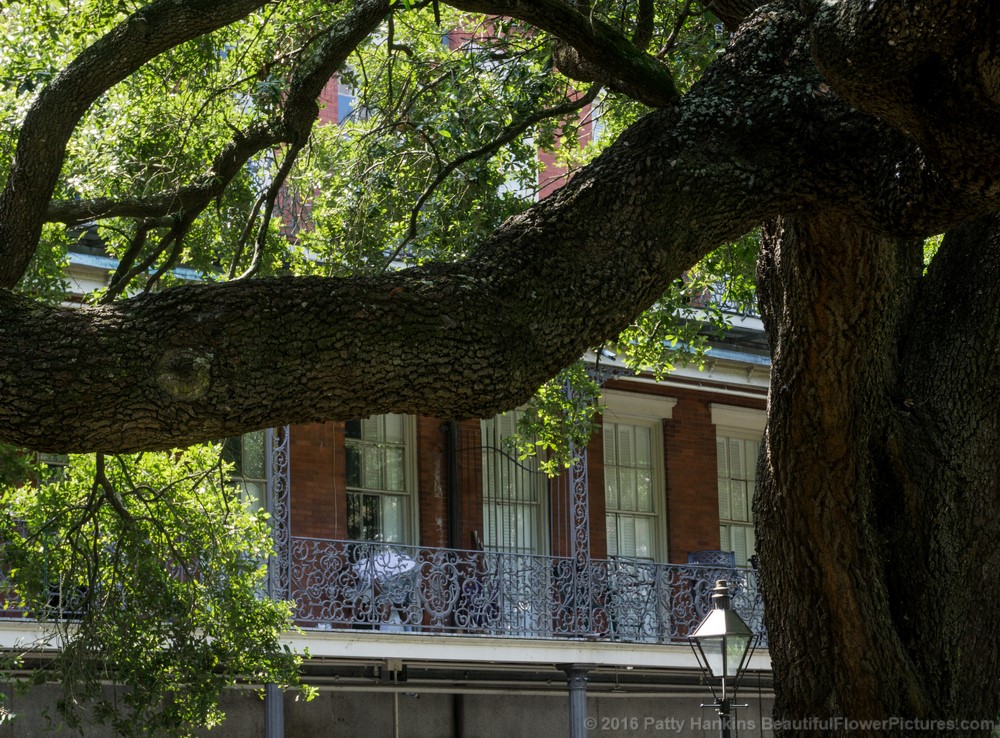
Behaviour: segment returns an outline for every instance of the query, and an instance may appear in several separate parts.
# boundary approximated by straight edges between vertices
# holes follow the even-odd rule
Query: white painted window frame
[[[672,419],[672,411],[678,400],[671,397],[618,390],[605,390],[602,394],[602,424],[611,423],[627,424],[650,428],[650,450],[652,475],[653,523],[654,529],[653,542],[653,561],[660,562],[666,561],[668,546],[666,506],[666,480],[664,459],[665,441],[662,421]],[[602,525],[607,525],[607,510]],[[604,496],[607,490],[603,489],[599,492]],[[602,440],[604,430],[602,426]]]
[[[758,409],[711,403],[712,422],[715,427],[717,443],[720,438],[730,438],[745,441],[763,442],[763,434],[766,423],[766,411]],[[722,517],[720,509],[719,523],[721,539],[721,529],[723,525],[746,525],[745,522]],[[750,528],[754,525],[752,506],[753,489],[748,491],[748,515]],[[718,488],[719,480],[717,479],[715,492],[718,499]],[[744,561],[736,560],[739,565],[747,565]],[[748,558],[754,552],[748,551]],[[756,472],[753,478],[756,482]]]

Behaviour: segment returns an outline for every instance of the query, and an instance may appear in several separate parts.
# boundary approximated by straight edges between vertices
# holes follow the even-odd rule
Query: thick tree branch
[[[70,310],[42,306],[12,294],[0,294],[0,438],[44,450],[122,450],[169,447],[271,425],[396,411],[457,417],[486,416],[521,403],[545,380],[594,344],[614,336],[702,254],[776,214],[821,206],[833,217],[850,217],[856,228],[891,233],[930,233],[996,207],[991,200],[971,196],[928,167],[925,156],[902,135],[843,104],[824,87],[810,60],[807,22],[791,9],[761,11],[746,23],[727,53],[676,107],[655,112],[628,130],[608,151],[557,193],[501,227],[466,262],[414,269],[367,279],[280,279],[182,287],[108,306]]]
[[[245,16],[264,5],[264,0],[154,0],[84,51],[43,90],[29,111],[22,126],[13,163],[5,186],[0,196],[0,287],[14,287],[26,268],[34,252],[65,155],[65,147],[79,121],[97,98],[155,56],[186,41],[216,30]]]
[[[0,298],[0,432],[7,441],[38,448],[109,449],[164,448],[278,423],[364,415],[392,410],[459,416],[484,416],[524,401],[543,380],[576,358],[591,343],[615,335],[706,249],[741,233],[772,212],[796,202],[807,182],[789,182],[786,138],[753,136],[755,152],[771,148],[768,166],[758,166],[752,181],[740,169],[748,139],[702,125],[696,115],[685,126],[683,110],[663,111],[632,128],[605,155],[556,194],[505,225],[466,263],[414,269],[370,279],[279,279],[183,287],[106,306],[73,310],[45,307],[8,293]],[[708,151],[730,163],[703,171]],[[56,411],[42,418],[34,410],[40,400]]]
[[[219,153],[208,170],[189,185],[144,197],[122,198],[100,198],[89,200],[51,201],[48,206],[45,221],[72,225],[103,218],[160,218],[186,211],[197,212],[202,210],[223,192],[233,178],[255,154],[283,142],[286,137],[285,132],[272,122],[263,122],[239,132]]]
[[[873,3],[863,0],[851,0],[835,3],[812,2],[812,47],[819,70],[848,103],[883,120],[916,140],[936,168],[977,195],[996,198],[1000,193],[1000,71],[997,50],[1000,45],[1000,7],[988,0],[978,0],[956,4],[947,0],[912,3],[901,0]],[[976,157],[967,156],[974,149]]]
[[[1000,535],[1000,520],[987,512],[1000,496],[996,470],[1000,464],[1000,353],[994,348],[1000,344],[1000,218],[993,215],[949,232],[923,280],[914,308],[902,351],[902,376],[895,399],[900,423],[890,443],[905,493],[897,495],[890,541],[897,598],[910,612],[924,612],[923,618],[902,620],[898,624],[923,675],[936,694],[953,694],[982,703],[983,714],[997,714],[999,695],[975,690],[976,668],[995,674],[1000,665],[990,629],[983,626],[1000,616],[996,593],[1000,591],[1000,553],[994,543]],[[932,576],[914,582],[913,560],[925,561]],[[950,608],[930,605],[949,601]]]
[[[872,450],[880,445],[892,415],[886,390],[896,376],[895,352],[909,296],[919,274],[920,244],[857,227],[848,214],[809,211],[780,219],[764,231],[758,267],[762,311],[773,356],[768,413],[754,512],[763,584],[778,602],[768,601],[766,615],[776,672],[788,675],[784,692],[776,702],[776,715],[797,719],[815,715],[881,716],[923,714],[926,698],[905,646],[888,616],[894,593],[881,566],[884,542],[878,512],[886,488],[874,481]],[[811,657],[826,663],[837,678],[819,690],[809,672]],[[811,576],[823,582],[817,590],[807,591],[797,585]],[[784,535],[791,530],[804,532],[810,546],[801,546],[802,538]],[[808,598],[811,617],[801,618],[803,598]],[[872,653],[872,659],[857,659],[854,653]],[[815,656],[801,653],[807,644]]]
[[[668,67],[654,57],[637,48],[630,40],[606,23],[593,17],[583,15],[577,8],[562,0],[449,0],[448,4],[458,9],[516,18],[529,23],[549,33],[573,47],[584,61],[600,69],[602,82],[652,107],[662,107],[675,103],[679,96]]]

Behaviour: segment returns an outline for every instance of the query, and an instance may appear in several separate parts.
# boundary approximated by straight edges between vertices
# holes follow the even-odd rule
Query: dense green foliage
[[[220,689],[237,681],[294,683],[299,660],[280,643],[280,634],[289,624],[290,604],[267,598],[265,574],[272,541],[265,513],[248,510],[229,478],[232,467],[221,462],[219,446],[207,445],[173,453],[149,453],[126,457],[76,456],[31,465],[32,480],[17,486],[3,485],[0,528],[7,579],[5,607],[42,620],[51,637],[48,641],[26,645],[28,657],[56,642],[63,648],[33,673],[33,681],[59,681],[64,692],[58,704],[62,719],[78,725],[81,705],[91,705],[93,719],[110,723],[121,735],[158,735],[184,733],[195,725],[211,725],[222,719],[217,704]],[[112,691],[103,686],[108,678],[127,687]]]

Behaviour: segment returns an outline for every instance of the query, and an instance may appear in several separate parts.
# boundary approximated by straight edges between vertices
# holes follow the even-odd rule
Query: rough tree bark
[[[884,722],[850,732],[871,735],[914,735],[954,720],[993,720],[998,713],[996,620],[1000,595],[997,501],[999,395],[996,386],[1000,256],[997,220],[993,217],[951,234],[934,269],[921,279],[920,244],[860,229],[839,213],[783,217],[766,229],[760,264],[761,302],[773,355],[768,425],[763,446],[755,511],[772,655],[779,684],[776,715],[790,722],[795,735],[847,733],[846,724],[816,722],[831,718]],[[984,735],[990,731],[958,726],[957,735]],[[949,726],[930,732],[956,734]]]
[[[759,263],[761,299],[773,349],[772,388],[756,506],[779,719],[994,719],[998,712],[996,612],[1000,598],[996,469],[1000,454],[1000,394],[996,385],[1000,320],[1000,228],[992,217],[1000,195],[1000,11],[990,1],[778,2],[757,11],[695,89],[676,103],[660,69],[580,21],[562,2],[456,1],[454,6],[520,14],[575,45],[590,64],[632,56],[625,76],[668,107],[645,118],[561,192],[501,227],[469,261],[362,280],[276,280],[182,288],[99,308],[63,312],[0,291],[0,438],[39,449],[76,451],[162,448],[272,424],[393,411],[479,417],[521,403],[539,383],[594,343],[613,336],[701,254],[771,218]],[[20,162],[0,199],[0,284],[13,284],[38,236],[64,143],[27,132],[19,147]],[[953,228],[931,270],[922,276],[918,238]],[[843,733],[843,723],[808,723],[797,734]],[[885,723],[868,734],[917,734],[920,726]],[[239,13],[255,4],[228,2],[228,10]],[[156,201],[159,215],[175,205]]]
[[[537,385],[596,342],[613,337],[703,253],[768,218],[834,197],[850,210],[852,219],[873,229],[898,227],[900,203],[919,202],[922,208],[906,207],[905,228],[918,233],[938,229],[993,207],[991,199],[953,187],[905,137],[848,107],[824,86],[809,57],[807,17],[788,9],[759,13],[730,51],[678,105],[652,114],[626,132],[609,151],[559,192],[503,226],[467,262],[360,280],[267,280],[254,284],[186,287],[98,308],[69,311],[34,305],[10,295],[0,297],[5,320],[0,323],[0,432],[10,442],[44,450],[117,450],[170,447],[268,425],[392,411],[483,417],[525,401]],[[844,168],[845,152],[860,162]],[[889,146],[896,156],[887,162],[882,152]]]

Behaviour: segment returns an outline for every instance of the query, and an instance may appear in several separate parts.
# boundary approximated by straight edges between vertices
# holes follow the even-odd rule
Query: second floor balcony
[[[733,593],[733,606],[756,632],[763,632],[763,611],[756,570],[729,566],[664,564],[632,559],[578,559],[505,552],[489,552],[313,538],[293,537],[290,543],[290,594],[296,603],[296,622],[303,628],[543,639],[575,639],[664,644],[684,641],[711,608],[711,592],[717,580],[726,579]]]

